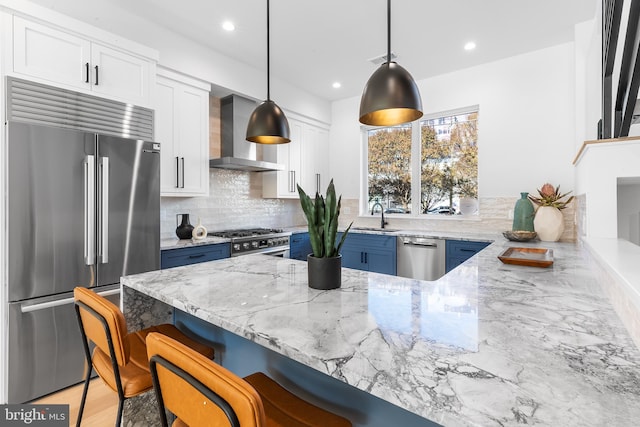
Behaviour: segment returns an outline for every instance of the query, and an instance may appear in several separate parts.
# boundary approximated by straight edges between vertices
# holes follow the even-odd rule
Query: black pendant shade
[[[409,72],[395,62],[385,62],[372,74],[365,87],[361,100],[359,121],[364,124],[378,126],[390,126],[413,121],[423,116],[420,94],[416,84]]]
[[[250,117],[246,134],[246,140],[257,143],[264,144],[281,144],[290,142],[290,130],[287,118],[282,110],[270,98],[270,21],[269,17],[270,9],[270,2],[267,0],[267,99],[264,101],[255,109]]]
[[[272,101],[268,99],[264,101],[255,109],[250,117],[247,129],[246,138],[249,141],[264,144],[278,144],[290,142],[290,130],[287,118],[281,109]]]
[[[383,63],[370,77],[364,89],[360,106],[359,121],[364,124],[375,126],[391,126],[409,122],[419,119],[423,115],[421,97],[417,85],[409,72],[395,62],[391,61],[391,13],[390,0],[387,0],[387,37],[388,45],[387,62]]]

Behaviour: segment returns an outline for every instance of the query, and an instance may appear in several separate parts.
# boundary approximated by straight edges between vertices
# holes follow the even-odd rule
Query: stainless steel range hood
[[[257,160],[255,143],[246,141],[246,131],[249,118],[257,105],[254,101],[235,95],[230,95],[221,99],[221,158],[210,159],[210,167],[258,172],[285,170],[285,165]]]

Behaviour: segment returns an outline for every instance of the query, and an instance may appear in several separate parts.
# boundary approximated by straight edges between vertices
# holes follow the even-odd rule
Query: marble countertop
[[[516,243],[500,239],[437,281],[425,282],[344,268],[342,289],[321,292],[307,287],[307,263],[257,254],[123,277],[122,284],[185,311],[419,415],[446,426],[490,426],[527,424],[573,426],[596,425],[635,426],[640,418],[640,354],[593,275],[579,245],[566,243]],[[549,269],[502,264],[496,256],[509,246],[552,248],[555,263]]]
[[[163,250],[178,249],[188,247],[225,243],[229,243],[231,239],[227,238],[215,237],[208,236],[203,239],[187,239],[169,238],[165,238],[161,239],[160,244],[160,249]]]

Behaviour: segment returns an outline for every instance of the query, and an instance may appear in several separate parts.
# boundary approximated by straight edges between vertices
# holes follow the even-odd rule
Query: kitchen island
[[[264,371],[311,400],[318,394],[318,402],[351,419],[355,426],[400,425],[490,426],[527,424],[573,426],[595,425],[636,426],[640,417],[640,354],[594,276],[581,246],[568,243],[520,243],[497,241],[437,281],[426,282],[344,268],[342,289],[321,292],[307,287],[306,262],[259,255],[251,255],[130,276],[122,278],[124,312],[131,329],[170,319],[175,308],[177,320],[192,318],[201,323],[196,332],[206,339],[224,344],[217,351],[216,360],[233,370],[245,363]],[[552,248],[555,264],[547,269],[503,264],[496,257],[508,246]],[[262,362],[249,361],[249,352],[255,352]],[[395,425],[379,414],[389,411]],[[280,359],[292,361],[290,366],[281,364]]]

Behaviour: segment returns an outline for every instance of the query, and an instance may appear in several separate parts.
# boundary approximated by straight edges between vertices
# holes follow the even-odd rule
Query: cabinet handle
[[[289,171],[289,192],[293,193],[294,191],[295,193],[295,171]]]
[[[185,171],[184,162],[185,162],[184,157],[181,158],[182,164],[182,183],[181,188],[185,188],[185,180],[184,175]]]
[[[195,255],[191,255],[190,254],[189,259],[195,259],[200,258],[205,256],[205,254],[203,253]]]
[[[321,193],[321,176],[318,172],[318,174],[316,174],[316,186],[317,190],[316,191],[317,193]]]
[[[95,68],[95,85],[98,85],[99,83],[99,68],[97,64],[94,68]]]
[[[180,170],[180,164],[179,157],[176,157],[176,188],[180,188],[179,184]]]
[[[460,252],[476,252],[475,249],[459,248]]]
[[[365,264],[368,264],[368,253],[365,252],[364,254]]]
[[[89,63],[88,61],[85,65],[85,83],[89,83],[89,79],[90,69]]]

